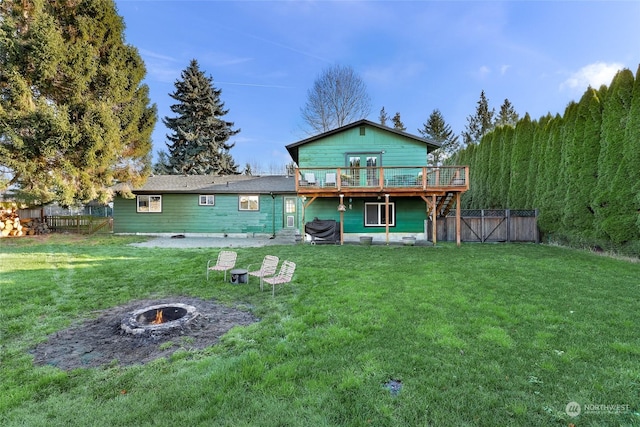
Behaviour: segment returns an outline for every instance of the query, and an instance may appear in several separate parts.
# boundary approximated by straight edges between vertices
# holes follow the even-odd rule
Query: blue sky
[[[549,112],[562,114],[569,101],[578,100],[588,86],[608,85],[617,69],[628,68],[635,73],[640,63],[640,2],[628,1],[315,1],[115,0],[116,6],[126,25],[125,41],[138,49],[146,65],[151,101],[157,105],[159,120],[153,135],[154,153],[165,148],[167,130],[159,119],[174,115],[170,109],[175,81],[193,58],[222,92],[221,98],[229,112],[226,117],[242,130],[230,140],[236,144],[230,153],[242,169],[246,163],[266,173],[292,161],[284,147],[306,137],[300,111],[306,101],[309,88],[324,69],[335,64],[350,65],[363,79],[373,102],[369,119],[376,122],[383,105],[390,116],[399,111],[408,132],[416,134],[434,109],[439,109],[456,134],[463,132],[468,115],[473,114],[482,89],[496,111],[507,97],[522,117],[527,111],[535,120]]]

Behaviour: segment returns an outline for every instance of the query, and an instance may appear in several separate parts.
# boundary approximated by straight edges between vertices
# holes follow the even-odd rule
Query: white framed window
[[[215,196],[213,195],[199,195],[199,205],[202,206],[214,206],[215,204]]]
[[[239,195],[239,211],[259,211],[259,195]]]
[[[386,211],[384,202],[380,203],[365,203],[365,227],[374,227],[385,226],[386,221],[385,216]],[[395,203],[390,201],[389,206],[389,226],[395,226]]]
[[[147,213],[162,212],[162,196],[158,195],[137,195],[137,213]]]

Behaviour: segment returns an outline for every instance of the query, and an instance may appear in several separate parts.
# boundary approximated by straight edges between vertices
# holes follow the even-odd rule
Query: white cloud
[[[505,75],[508,70],[511,66],[512,65],[502,65],[500,69],[500,71],[501,75]]]
[[[571,89],[576,88],[582,90],[590,86],[597,89],[603,84],[608,85],[610,84],[617,71],[621,70],[624,66],[623,64],[617,63],[608,64],[603,62],[597,62],[583,67],[572,75],[560,85],[560,89],[569,88]]]
[[[478,74],[481,79],[487,76],[491,73],[491,69],[487,66],[483,65],[483,67],[482,65],[478,71]]]

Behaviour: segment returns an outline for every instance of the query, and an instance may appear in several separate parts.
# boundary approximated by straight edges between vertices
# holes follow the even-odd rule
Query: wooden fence
[[[539,233],[537,224],[538,210],[487,209],[481,210],[461,210],[461,241],[466,242],[539,242]],[[455,216],[455,210],[453,210],[444,218],[437,218],[437,241],[456,241]],[[431,240],[431,220],[426,220],[425,225],[426,236]]]
[[[84,234],[92,234],[98,232],[104,232],[108,233],[113,231],[113,222],[111,217],[100,217],[88,215],[73,215],[69,216],[45,216],[44,218],[49,229],[56,232],[70,232]]]

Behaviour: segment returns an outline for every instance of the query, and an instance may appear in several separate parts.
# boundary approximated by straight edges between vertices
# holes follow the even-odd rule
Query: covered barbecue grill
[[[340,241],[340,222],[333,220],[321,220],[315,217],[314,220],[305,224],[305,233],[311,237],[311,244],[318,244],[329,243],[338,244]]]

